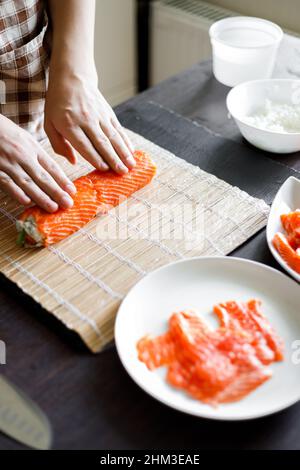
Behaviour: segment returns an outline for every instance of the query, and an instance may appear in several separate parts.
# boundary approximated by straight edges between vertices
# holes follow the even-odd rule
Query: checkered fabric
[[[0,0],[0,113],[4,115],[34,135],[39,141],[45,137],[43,127],[44,101],[47,84],[50,48],[48,36],[48,21],[45,0]]]

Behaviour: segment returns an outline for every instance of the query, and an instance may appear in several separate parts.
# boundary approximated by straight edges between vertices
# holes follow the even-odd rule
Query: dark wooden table
[[[207,449],[300,449],[300,403],[280,413],[263,419],[236,423],[216,422],[192,417],[175,412],[152,399],[137,387],[128,376],[119,361],[113,344],[100,354],[93,357],[75,335],[69,332],[56,320],[4,278],[1,278],[0,309],[0,338],[7,344],[7,365],[0,367],[0,372],[4,374],[36,400],[50,418],[54,432],[54,448],[63,449],[174,449],[194,448]],[[246,147],[232,121],[228,120],[225,105],[225,97],[228,89],[213,80],[210,62],[204,62],[119,106],[117,110],[126,126],[126,111],[144,103],[151,101],[162,107],[200,123],[222,135]],[[233,254],[257,260],[278,267],[267,249],[264,232],[261,232]],[[299,154],[281,158],[282,171],[286,171],[286,166],[300,170]],[[17,449],[23,447],[0,434],[0,449]]]

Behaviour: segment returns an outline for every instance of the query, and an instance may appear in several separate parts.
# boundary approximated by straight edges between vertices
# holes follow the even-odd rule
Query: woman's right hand
[[[2,115],[0,115],[0,188],[18,202],[23,205],[28,205],[33,202],[48,212],[55,212],[59,207],[64,208],[72,207],[73,201],[70,195],[75,194],[76,188],[56,162],[45,152],[38,142],[26,131],[18,126],[10,120]]]

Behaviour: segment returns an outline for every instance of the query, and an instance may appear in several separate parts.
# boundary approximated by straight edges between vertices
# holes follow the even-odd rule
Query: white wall
[[[99,78],[100,89],[111,104],[115,105],[128,98],[134,95],[136,90],[136,67],[135,26],[135,0],[96,0],[95,52],[95,57]]]
[[[263,17],[279,24],[280,26],[291,30],[300,33],[300,0],[204,0],[206,1],[241,13],[246,15]]]
[[[150,81],[151,85],[155,85],[161,81],[190,67],[198,61],[208,59],[211,55],[211,48],[208,33],[208,26],[202,22],[199,18],[181,10],[173,9],[157,3],[152,7],[151,42],[151,74]],[[200,22],[203,27],[198,27]]]

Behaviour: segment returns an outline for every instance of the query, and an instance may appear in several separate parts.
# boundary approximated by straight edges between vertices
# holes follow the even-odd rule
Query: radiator
[[[211,56],[211,49],[208,32],[210,25],[217,20],[230,16],[237,15],[232,12],[202,1],[194,0],[156,0],[152,6],[151,33],[151,84],[153,85],[189,67],[195,63],[208,58]]]
[[[200,0],[157,0],[153,2],[152,10],[151,33],[151,84],[153,85],[211,56],[211,49],[208,31],[211,24],[216,21],[227,17],[239,15],[240,14],[205,2]],[[288,33],[296,35],[293,31]]]

